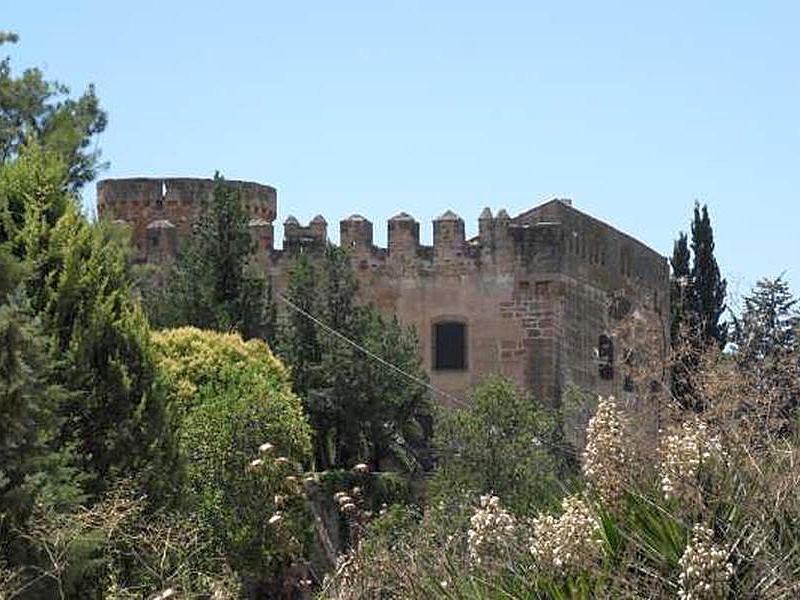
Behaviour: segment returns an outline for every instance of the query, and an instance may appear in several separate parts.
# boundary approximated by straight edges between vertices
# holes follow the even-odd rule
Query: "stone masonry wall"
[[[504,373],[543,401],[557,405],[568,386],[625,398],[624,369],[617,357],[612,380],[600,378],[597,352],[599,335],[613,337],[617,322],[635,313],[663,340],[668,340],[669,293],[667,260],[629,236],[573,208],[568,201],[553,200],[511,219],[503,209],[493,216],[487,208],[479,217],[479,236],[465,240],[463,219],[449,211],[434,221],[434,245],[421,245],[418,222],[402,212],[388,222],[388,248],[373,245],[373,224],[357,214],[340,222],[340,243],[348,250],[360,285],[362,300],[416,328],[420,341],[421,358],[434,386],[466,400],[469,388],[492,373]],[[98,209],[101,217],[123,220],[132,226],[141,259],[160,260],[165,258],[150,246],[153,227],[165,229],[164,220],[174,226],[176,238],[186,234],[200,207],[199,197],[210,192],[211,180],[161,179],[108,180],[98,184]],[[242,190],[257,243],[255,258],[272,280],[277,293],[282,293],[299,255],[319,256],[327,241],[327,222],[320,215],[304,226],[291,216],[285,220],[283,250],[273,249],[272,225],[276,212],[275,188],[242,182],[231,182]],[[466,370],[438,371],[433,368],[433,326],[444,319],[465,322],[467,334]],[[161,244],[159,252],[168,254],[173,246]],[[623,341],[615,354],[621,358]]]

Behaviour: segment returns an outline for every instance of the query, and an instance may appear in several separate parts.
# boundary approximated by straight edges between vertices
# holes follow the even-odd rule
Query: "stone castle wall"
[[[668,340],[669,273],[666,259],[635,239],[573,208],[569,201],[554,200],[512,218],[502,209],[494,217],[487,208],[478,218],[479,235],[466,240],[464,221],[450,210],[433,222],[433,245],[421,243],[418,222],[403,212],[388,221],[388,247],[374,246],[372,222],[358,214],[340,221],[340,244],[348,250],[359,281],[362,299],[414,326],[419,334],[422,359],[433,385],[463,399],[469,388],[490,374],[503,373],[544,401],[557,403],[566,387],[572,384],[597,393],[625,395],[625,365],[616,357],[611,379],[603,376],[598,349],[600,335],[612,337],[616,321],[637,314],[657,339]],[[145,260],[164,260],[173,250],[172,245],[153,245],[153,229],[165,229],[161,221],[169,221],[176,238],[187,233],[200,208],[199,198],[210,193],[211,180],[163,179],[108,180],[98,185],[98,206],[101,217],[124,220],[131,225],[137,247]],[[278,294],[284,290],[296,260],[302,254],[318,256],[328,241],[326,220],[320,215],[304,226],[291,216],[284,221],[283,250],[273,248],[271,227],[277,210],[275,188],[252,183],[231,182],[242,190],[257,248],[255,258],[270,276]],[[462,370],[435,370],[433,328],[442,321],[462,322],[466,327],[466,368]]]

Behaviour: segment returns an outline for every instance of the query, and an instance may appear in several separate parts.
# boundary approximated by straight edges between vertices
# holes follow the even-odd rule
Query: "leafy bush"
[[[439,466],[429,489],[432,497],[449,496],[456,490],[470,493],[473,497],[490,492],[501,497],[507,505],[526,512],[552,501],[560,492],[567,467],[561,458],[557,419],[553,412],[537,404],[532,398],[518,390],[511,380],[500,377],[492,377],[475,389],[471,404],[454,409],[442,409],[436,426],[435,446],[439,456]]]
[[[299,400],[291,391],[287,371],[264,343],[257,340],[244,341],[237,335],[183,328],[154,333],[154,340],[168,391],[169,406],[175,411],[178,441],[184,472],[184,509],[194,513],[240,574],[261,580],[274,576],[302,551],[304,543],[304,503],[299,499],[302,486],[298,472],[310,459],[311,444],[310,431]]]

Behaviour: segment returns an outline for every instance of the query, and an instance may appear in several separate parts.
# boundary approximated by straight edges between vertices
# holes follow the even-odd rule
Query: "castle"
[[[487,208],[478,216],[478,236],[467,240],[463,219],[449,210],[433,221],[433,246],[421,244],[418,221],[403,212],[388,220],[388,248],[377,247],[373,244],[373,224],[363,216],[353,215],[340,222],[340,244],[348,250],[360,283],[362,299],[416,327],[420,339],[422,360],[435,387],[463,399],[468,389],[489,374],[504,373],[541,400],[557,403],[569,384],[599,394],[623,397],[633,389],[626,352],[614,332],[616,324],[634,314],[648,331],[636,333],[665,357],[669,343],[669,267],[666,259],[639,241],[574,208],[569,200],[555,199],[511,218],[504,209],[494,214]],[[211,179],[164,178],[108,179],[97,184],[99,217],[124,222],[131,227],[138,261],[164,261],[173,256],[213,186]],[[284,222],[283,249],[274,248],[273,225],[277,212],[277,190],[253,182],[227,181],[240,190],[256,249],[255,259],[266,270],[278,292],[283,291],[299,253],[314,255],[328,243],[326,219],[318,215],[305,226],[289,215]]]

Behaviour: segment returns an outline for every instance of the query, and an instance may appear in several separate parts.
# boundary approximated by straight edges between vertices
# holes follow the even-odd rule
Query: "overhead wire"
[[[469,405],[466,401],[433,385],[426,381],[404,370],[349,338],[299,306],[281,294],[276,294],[277,298],[293,310],[307,318],[328,333],[332,335],[384,366],[432,392],[448,399],[457,405],[464,407]],[[574,450],[567,442],[551,440],[546,444],[553,449],[558,449],[570,451]]]
[[[466,402],[452,394],[434,386],[428,382],[406,371],[373,352],[336,330],[296,304],[280,293],[277,297],[293,310],[307,318],[322,329],[356,349],[368,357],[417,384],[427,389],[432,392],[448,399],[461,406],[467,406]]]

